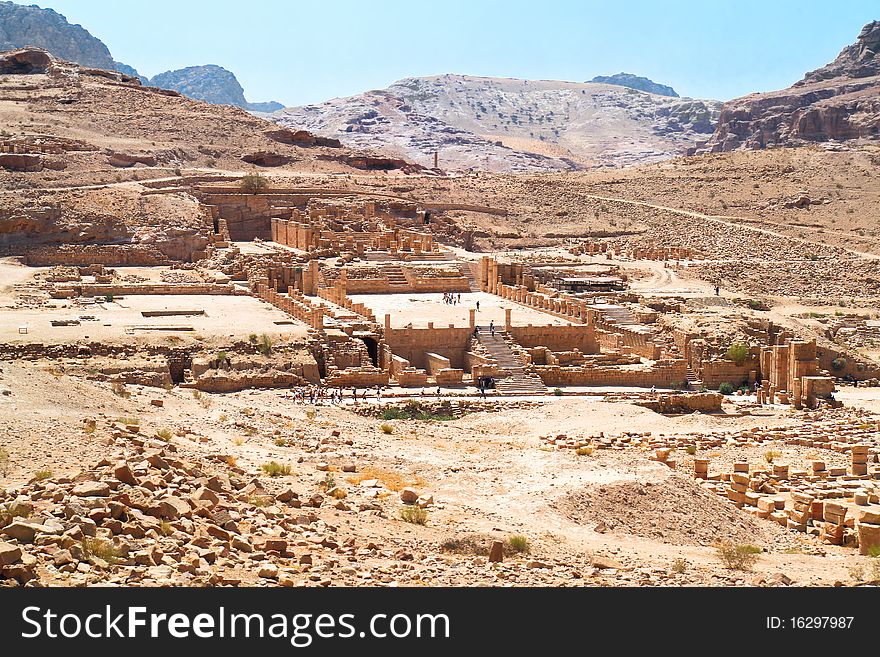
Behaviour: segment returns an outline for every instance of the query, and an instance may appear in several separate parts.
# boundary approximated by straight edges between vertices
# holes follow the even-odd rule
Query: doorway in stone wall
[[[366,347],[371,361],[374,366],[378,367],[378,343],[374,338],[370,337],[361,337],[361,339],[364,343]]]

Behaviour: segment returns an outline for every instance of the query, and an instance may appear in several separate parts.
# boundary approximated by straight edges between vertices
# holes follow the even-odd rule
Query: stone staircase
[[[546,386],[538,375],[525,372],[518,374],[513,374],[504,378],[498,379],[495,386],[498,393],[507,395],[518,394],[528,395],[529,394],[546,394],[548,390]]]
[[[696,374],[688,362],[686,375],[686,379],[691,389],[695,390],[699,389],[702,385],[702,381],[700,381]]]
[[[459,268],[462,274],[468,281],[469,287],[471,292],[479,292],[480,288],[475,276],[470,262],[464,261],[459,262]]]
[[[546,386],[537,375],[525,371],[525,362],[512,350],[504,332],[496,330],[495,335],[491,335],[488,327],[481,327],[477,339],[497,365],[500,371],[499,376],[496,380],[495,388],[501,394],[545,394],[547,390]]]
[[[388,280],[391,287],[405,288],[409,289],[409,284],[401,267],[397,265],[389,264],[381,266],[381,270]]]
[[[524,371],[524,363],[521,358],[516,355],[505,338],[506,334],[504,332],[496,330],[494,337],[490,332],[489,327],[481,326],[477,338],[480,344],[483,345],[491,358],[495,361],[500,369],[516,373]]]

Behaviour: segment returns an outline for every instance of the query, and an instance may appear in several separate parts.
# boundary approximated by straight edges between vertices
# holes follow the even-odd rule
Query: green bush
[[[257,347],[259,352],[264,355],[268,355],[272,352],[273,344],[272,339],[265,333],[260,336],[258,345]]]
[[[839,372],[845,369],[847,365],[847,359],[844,357],[838,357],[833,359],[831,363],[832,369]]]
[[[258,173],[246,174],[240,181],[239,185],[242,190],[246,193],[255,195],[258,194],[269,186],[269,181],[264,177]]]
[[[261,465],[261,468],[268,476],[273,477],[285,476],[291,474],[291,466],[273,461]]]
[[[421,420],[425,421],[432,420],[447,421],[455,419],[451,409],[451,404],[447,401],[443,402],[437,411],[428,406],[424,406],[416,400],[408,400],[403,407],[387,407],[382,410],[381,415],[381,419],[386,420]]]
[[[427,511],[421,508],[414,506],[408,506],[401,509],[400,515],[403,520],[413,524],[424,525],[427,523],[428,515]]]
[[[511,552],[515,553],[528,554],[531,550],[531,546],[529,541],[526,536],[517,534],[508,537],[507,542],[507,546]]]
[[[743,365],[749,357],[749,349],[748,345],[741,343],[734,343],[727,349],[726,356],[727,359],[732,361],[739,366]]]
[[[735,388],[733,384],[728,382],[723,382],[719,387],[719,392],[724,395],[730,395],[734,393]]]
[[[724,564],[726,568],[736,570],[748,571],[752,569],[758,558],[758,555],[762,552],[761,548],[754,545],[746,544],[739,545],[728,542],[725,542],[717,547],[719,557]]]

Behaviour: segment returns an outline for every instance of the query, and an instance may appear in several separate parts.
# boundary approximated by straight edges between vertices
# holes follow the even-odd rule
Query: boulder
[[[17,563],[21,560],[22,552],[18,546],[0,541],[0,566],[5,566]]]
[[[107,483],[95,481],[86,481],[75,486],[71,491],[72,495],[80,497],[107,497],[110,493],[110,489]]]
[[[419,498],[419,493],[414,489],[410,487],[406,487],[401,489],[399,494],[401,501],[405,504],[415,504]]]
[[[170,496],[161,499],[159,502],[159,511],[160,517],[173,520],[182,517],[188,517],[192,512],[191,506],[184,500],[177,497]]]
[[[37,533],[42,532],[43,528],[41,524],[17,520],[0,529],[0,533],[21,543],[32,543]]]
[[[114,469],[114,475],[119,482],[131,485],[137,485],[137,480],[130,467],[127,464],[123,463],[118,465]]]

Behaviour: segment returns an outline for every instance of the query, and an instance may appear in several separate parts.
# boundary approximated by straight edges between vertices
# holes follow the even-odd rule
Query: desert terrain
[[[0,54],[0,555],[0,586],[278,586],[862,586],[880,581],[880,345],[877,141],[867,135],[749,150],[707,147],[674,157],[666,150],[642,166],[535,173],[448,170],[392,152],[307,131],[290,112],[286,128],[232,106],[208,105],[111,70],[92,69],[28,48]],[[563,151],[519,141],[517,149],[556,159]],[[467,126],[490,140],[526,139],[514,130],[506,136]]]

